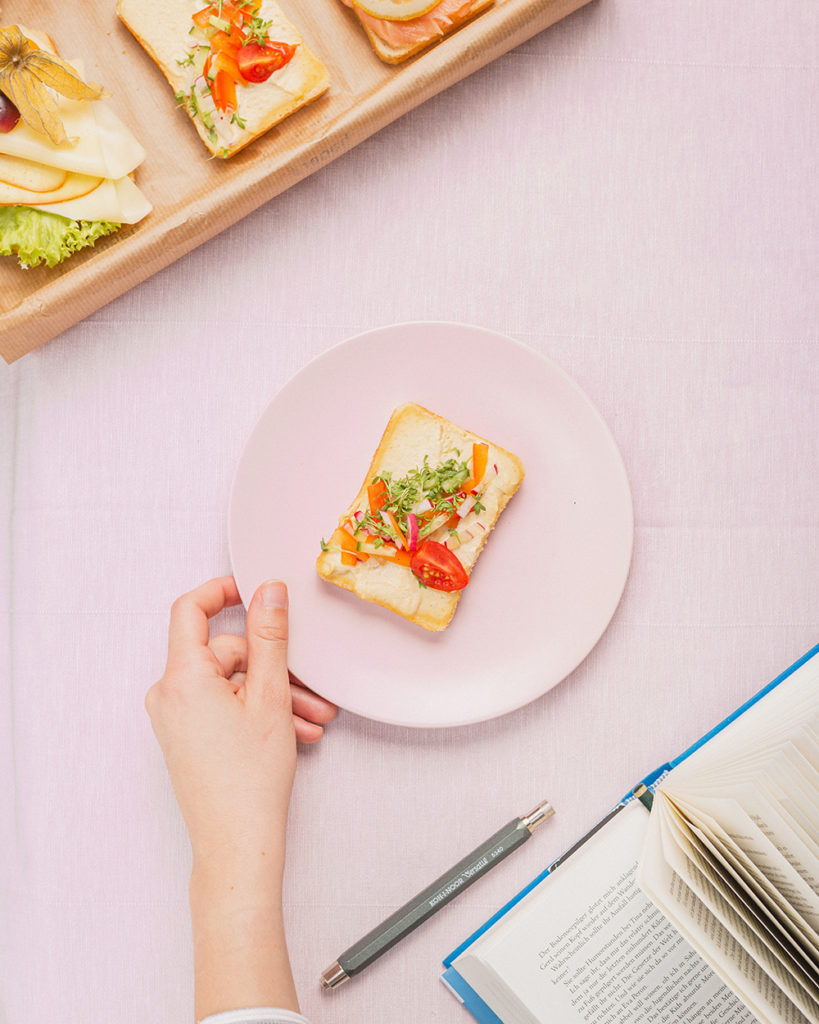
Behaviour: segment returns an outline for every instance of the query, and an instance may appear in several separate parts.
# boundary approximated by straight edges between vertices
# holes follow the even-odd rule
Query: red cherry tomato
[[[469,583],[469,578],[463,566],[454,553],[441,543],[427,540],[413,556],[410,565],[412,572],[427,586],[433,589],[450,592],[462,589]]]
[[[273,73],[286,65],[292,58],[295,52],[296,46],[286,43],[269,41],[263,46],[256,42],[247,43],[238,50],[236,57],[241,75],[247,82],[258,83],[266,81]]]

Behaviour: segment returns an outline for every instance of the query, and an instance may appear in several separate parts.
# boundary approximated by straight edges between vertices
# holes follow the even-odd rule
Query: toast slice
[[[524,479],[524,469],[518,456],[416,404],[408,402],[394,410],[370,464],[362,486],[317,559],[317,570],[322,579],[378,604],[431,631],[442,631],[451,621],[465,583],[499,516]],[[442,579],[428,565],[443,567],[444,584],[457,583],[459,589],[438,589]]]
[[[208,150],[215,156],[226,158],[232,156],[292,113],[319,97],[330,86],[327,68],[304,42],[296,26],[288,20],[275,0],[262,0],[254,15],[254,26],[264,26],[264,39],[296,47],[294,55],[278,70],[273,71],[266,80],[228,84],[236,92],[235,110],[219,108],[213,82],[207,77],[216,75],[214,68],[205,63],[217,53],[212,37],[226,20],[214,15],[215,25],[209,24],[203,29],[192,19],[206,4],[208,0],[117,0],[117,14],[158,66],[173,89],[178,102],[184,107]],[[251,10],[245,0],[236,9]],[[252,41],[249,21],[244,33]]]
[[[403,62],[436,43],[491,6],[494,0],[445,0],[427,14],[421,17],[404,21],[390,21],[376,18],[354,5],[351,0],[341,0],[352,8],[378,57],[386,63],[395,65]]]

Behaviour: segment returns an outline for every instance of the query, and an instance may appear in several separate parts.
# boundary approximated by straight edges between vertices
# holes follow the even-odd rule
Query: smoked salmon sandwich
[[[339,524],[328,540],[322,540],[316,568],[322,579],[350,591],[366,601],[372,601],[429,630],[440,631],[449,625],[476,561],[500,515],[524,478],[524,469],[517,456],[414,403],[399,406],[391,416],[358,495],[339,520]]]
[[[388,64],[399,64],[437,42],[491,5],[494,0],[402,0],[342,0],[356,15],[379,58]]]

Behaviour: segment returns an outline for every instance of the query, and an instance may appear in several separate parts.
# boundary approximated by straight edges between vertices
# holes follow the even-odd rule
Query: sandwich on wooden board
[[[52,267],[126,224],[136,224],[153,209],[133,180],[134,171],[145,157],[145,150],[109,106],[103,86],[85,81],[82,60],[67,61],[58,55],[53,39],[41,30],[19,25],[0,26],[0,255],[16,256],[22,267]]]
[[[325,92],[329,84],[328,70],[303,40],[298,28],[287,18],[275,0],[117,0],[117,14],[161,70],[174,91],[178,103],[186,110],[208,150],[216,157],[230,158],[278,123]]]
[[[382,61],[391,64],[401,63],[431,46],[492,5],[492,0],[403,0],[342,0],[355,14],[367,35],[375,52]]]

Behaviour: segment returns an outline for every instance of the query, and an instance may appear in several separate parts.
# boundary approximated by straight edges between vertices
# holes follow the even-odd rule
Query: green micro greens
[[[460,458],[460,451],[454,449],[448,458],[435,467],[430,466],[428,457],[424,458],[423,464],[398,479],[388,470],[372,477],[370,484],[384,483],[387,499],[384,509],[405,529],[408,514],[413,512],[427,499],[432,507],[424,513],[417,536],[421,541],[442,526],[441,516],[449,517],[460,503],[456,496],[470,475],[468,462]],[[353,528],[354,534],[365,533],[368,543],[376,547],[398,542],[392,526],[366,508],[356,519]],[[485,509],[478,495],[472,508],[478,513]],[[454,536],[457,531],[450,528],[449,533]]]
[[[190,112],[193,116],[199,115],[199,110],[195,87],[191,86],[189,93],[182,92],[182,91],[175,93],[175,99],[179,105],[187,107]]]
[[[246,29],[249,39],[256,42],[261,46],[264,46],[268,38],[268,32],[272,25],[272,21],[266,21],[255,15],[248,24]]]

